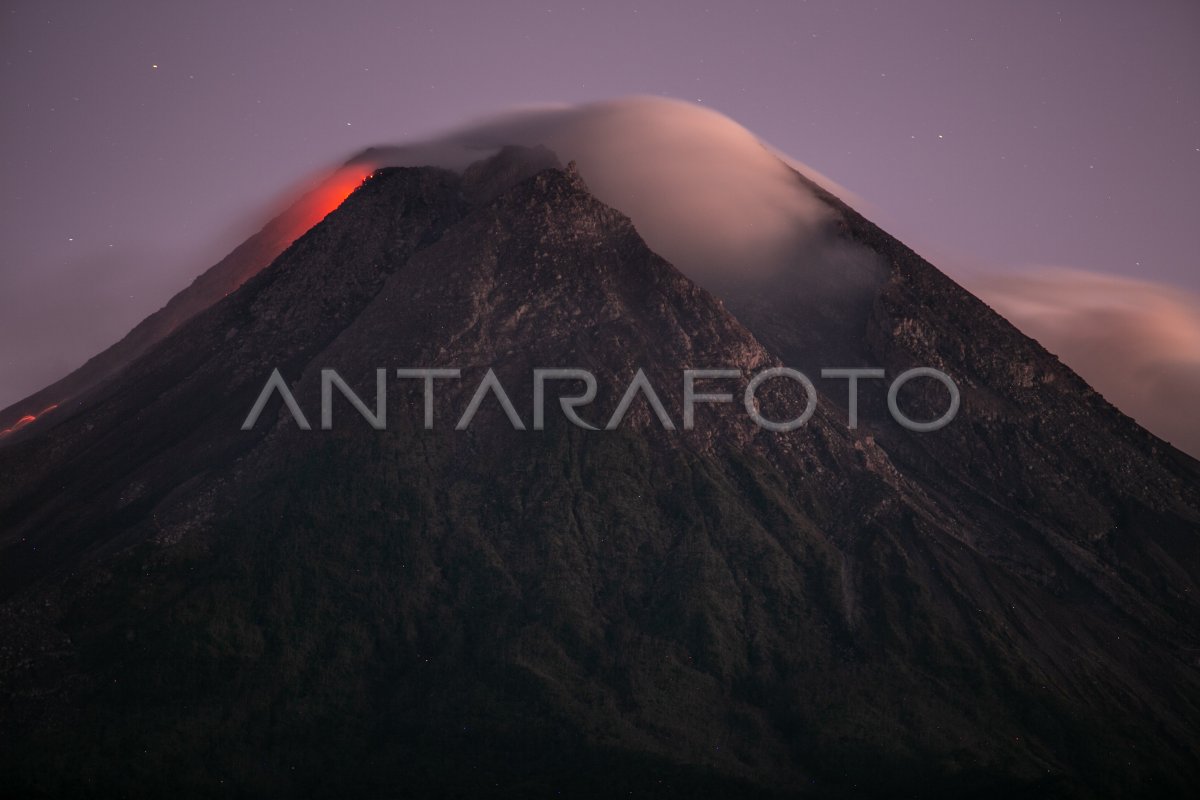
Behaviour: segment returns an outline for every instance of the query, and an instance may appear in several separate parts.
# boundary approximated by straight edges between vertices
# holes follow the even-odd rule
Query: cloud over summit
[[[457,170],[507,145],[544,146],[554,151],[563,163],[574,160],[591,191],[600,199],[629,216],[650,246],[696,280],[729,273],[759,275],[776,271],[831,213],[797,178],[792,169],[745,128],[713,110],[682,101],[651,97],[633,97],[578,106],[550,106],[514,111],[469,125],[428,141],[379,149],[373,153],[390,166],[436,165]]]

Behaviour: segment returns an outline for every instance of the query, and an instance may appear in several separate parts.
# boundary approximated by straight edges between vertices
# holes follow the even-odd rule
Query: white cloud
[[[1064,268],[1047,268],[1016,275],[993,275],[969,280],[970,287],[987,303],[1060,358],[1116,406],[1152,432],[1200,458],[1200,371],[1200,296],[1167,285]]]
[[[590,190],[600,199],[630,217],[649,246],[696,280],[714,275],[771,273],[781,267],[819,224],[830,217],[829,209],[806,188],[783,161],[746,129],[715,111],[682,101],[648,97],[635,97],[580,106],[557,106],[523,109],[473,124],[427,142],[399,146],[387,152],[386,164],[401,166],[432,165],[460,169],[505,145],[545,146],[554,151],[563,163],[574,160]],[[819,183],[825,179],[797,164],[793,165]]]

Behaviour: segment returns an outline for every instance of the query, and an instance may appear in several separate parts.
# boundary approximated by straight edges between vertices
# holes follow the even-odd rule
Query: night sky
[[[857,194],[865,213],[954,276],[1005,275],[1054,268],[1091,271],[1200,292],[1196,237],[1200,203],[1200,4],[1193,2],[976,2],[537,3],[13,2],[0,11],[0,120],[0,407],[52,381],[115,340],[233,246],[298,182],[366,145],[411,140],[518,104],[575,103],[634,94],[673,96],[712,107]]]

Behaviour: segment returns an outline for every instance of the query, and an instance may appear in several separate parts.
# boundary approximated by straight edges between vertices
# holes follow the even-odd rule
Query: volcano
[[[593,192],[586,164],[562,164],[552,149],[509,146],[464,167],[388,166],[375,170],[329,214],[276,254],[263,233],[212,270],[88,374],[11,409],[58,407],[0,440],[0,785],[22,796],[271,796],[532,797],[1181,796],[1200,779],[1200,598],[1200,465],[1126,418],[1041,346],[810,178],[785,168],[786,180],[820,209],[770,270],[683,271],[647,243],[640,227]],[[679,371],[718,368],[746,376],[783,365],[812,375],[819,401],[805,425],[783,433],[757,427],[735,403],[698,406],[699,425],[684,429]],[[582,368],[597,377],[594,421],[604,420],[639,369],[654,382],[674,431],[639,397],[615,430],[585,430],[548,411],[542,431],[528,425],[536,368]],[[276,392],[253,427],[242,424],[275,369],[310,419],[319,418],[323,370],[332,369],[373,409],[378,370],[459,369],[463,381],[438,381],[434,426],[426,427],[421,382],[389,382],[386,429],[376,429],[340,394],[332,399],[337,425],[302,429]],[[886,383],[862,380],[852,427],[846,379],[819,379],[822,368],[876,368],[893,377],[918,366],[950,375],[962,396],[957,418],[935,432],[910,431],[888,414]],[[530,429],[518,430],[490,395],[465,431],[452,423],[492,369]],[[899,398],[912,418],[935,419],[946,409],[945,390],[912,382]],[[796,399],[774,383],[758,397],[774,417],[794,416]]]

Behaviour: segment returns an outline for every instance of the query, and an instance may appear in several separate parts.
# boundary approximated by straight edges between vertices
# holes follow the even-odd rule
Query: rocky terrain
[[[431,168],[379,170],[325,219],[228,295],[212,300],[115,372],[0,444],[0,784],[27,796],[546,796],[997,796],[1104,797],[1179,796],[1200,778],[1200,610],[1191,579],[1200,567],[1200,466],[1124,418],[1056,359],[916,255],[815,185],[833,219],[824,234],[844,260],[744,284],[698,286],[647,247],[630,221],[592,196],[583,177],[545,152],[510,149],[459,174]],[[637,369],[645,369],[679,426],[681,369],[727,367],[748,374],[783,363],[806,371],[822,393],[814,418],[790,434],[760,430],[737,405],[700,405],[696,430],[665,430],[640,400],[617,431],[586,431],[567,424],[550,398],[545,431],[515,431],[492,399],[465,432],[452,427],[487,368],[494,368],[529,426],[533,368],[571,366],[593,371],[601,391],[582,416],[600,425]],[[424,430],[420,382],[389,381],[388,429],[378,432],[340,400],[333,430],[300,430],[277,399],[251,431],[240,426],[272,369],[279,368],[311,420],[318,419],[321,368],[334,368],[373,408],[376,369],[460,367],[463,380],[439,382],[436,427]],[[846,425],[846,381],[816,381],[821,367],[935,367],[952,376],[963,394],[959,417],[937,433],[907,432],[886,414],[886,382],[862,382],[858,429]],[[914,382],[901,398],[913,417],[937,417],[946,393]],[[793,414],[795,399],[775,383],[760,396],[775,418]]]

